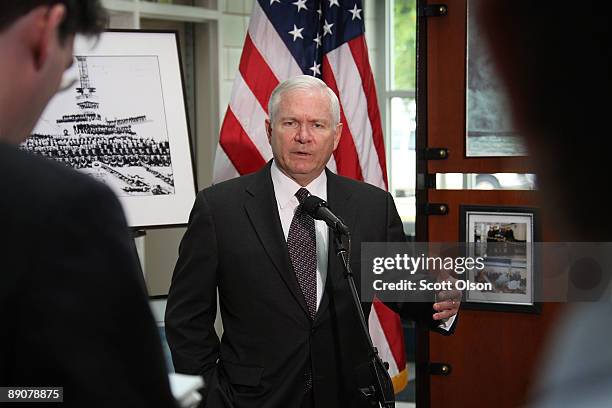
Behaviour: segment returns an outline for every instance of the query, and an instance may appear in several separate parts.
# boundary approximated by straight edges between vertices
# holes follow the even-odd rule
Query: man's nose
[[[306,124],[300,124],[297,131],[296,135],[295,140],[300,143],[308,143],[312,138],[312,133],[310,127]]]

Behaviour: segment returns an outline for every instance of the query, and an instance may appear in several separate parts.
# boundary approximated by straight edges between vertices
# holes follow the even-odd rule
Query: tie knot
[[[295,194],[295,195],[301,205],[304,201],[310,194],[308,190],[304,188],[300,188]]]

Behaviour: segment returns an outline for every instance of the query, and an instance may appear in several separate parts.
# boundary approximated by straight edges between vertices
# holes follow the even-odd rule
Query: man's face
[[[299,184],[305,186],[320,175],[338,144],[342,129],[342,124],[334,125],[331,110],[329,98],[322,90],[293,90],[282,94],[273,124],[266,120],[266,128],[274,159],[280,170]]]
[[[36,102],[29,111],[32,117],[32,121],[30,131],[36,123],[42,112],[50,100],[57,92],[64,73],[72,64],[73,60],[73,51],[74,37],[72,34],[61,43],[58,38],[51,40],[58,42],[49,46],[49,55],[45,64],[42,68],[39,73],[38,79],[40,83],[38,88],[39,92],[36,98]]]
[[[12,56],[11,63],[3,73],[12,78],[12,84],[4,89],[3,122],[2,136],[4,141],[17,144],[26,139],[32,130],[49,101],[58,90],[64,71],[72,64],[73,56],[74,35],[69,35],[61,42],[58,34],[60,25],[64,18],[66,10],[64,5],[58,4],[50,7],[44,6],[37,7],[11,25],[3,34],[7,40],[5,46]]]

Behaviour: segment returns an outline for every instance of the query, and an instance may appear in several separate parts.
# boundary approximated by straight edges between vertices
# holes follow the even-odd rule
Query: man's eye
[[[282,123],[284,124],[283,125],[287,127],[295,127],[296,123],[295,121],[286,121]]]

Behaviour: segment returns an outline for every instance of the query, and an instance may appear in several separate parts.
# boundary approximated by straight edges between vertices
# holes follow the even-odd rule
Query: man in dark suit
[[[64,71],[73,61],[72,49],[75,33],[96,34],[102,29],[101,12],[97,1],[74,0],[66,1],[21,0],[0,3],[0,80],[0,214],[2,221],[0,288],[0,387],[63,387],[64,407],[175,407],[170,390],[160,342],[144,290],[142,277],[120,205],[111,191],[103,185],[60,164],[34,156],[19,149],[15,145],[25,140],[46,104],[57,89]]]
[[[215,185],[199,193],[182,243],[169,295],[166,313],[166,331],[177,372],[205,375],[209,385],[206,407],[365,407],[369,405],[358,389],[372,384],[367,347],[340,262],[336,257],[330,232],[324,223],[302,215],[300,203],[309,193],[323,198],[351,230],[353,242],[353,268],[358,285],[360,278],[360,243],[371,241],[404,241],[402,224],[391,196],[386,192],[373,186],[336,175],[324,168],[339,141],[342,129],[339,104],[335,95],[321,80],[308,76],[298,76],[279,85],[271,95],[269,108],[270,118],[266,125],[274,159],[259,172]],[[403,316],[412,316],[447,335],[453,321],[441,322],[457,314],[458,302],[450,300],[437,303],[434,311],[431,304],[405,304],[397,307]],[[220,343],[213,326],[216,314],[218,289],[224,332]],[[363,311],[368,316],[371,304],[363,303]]]

